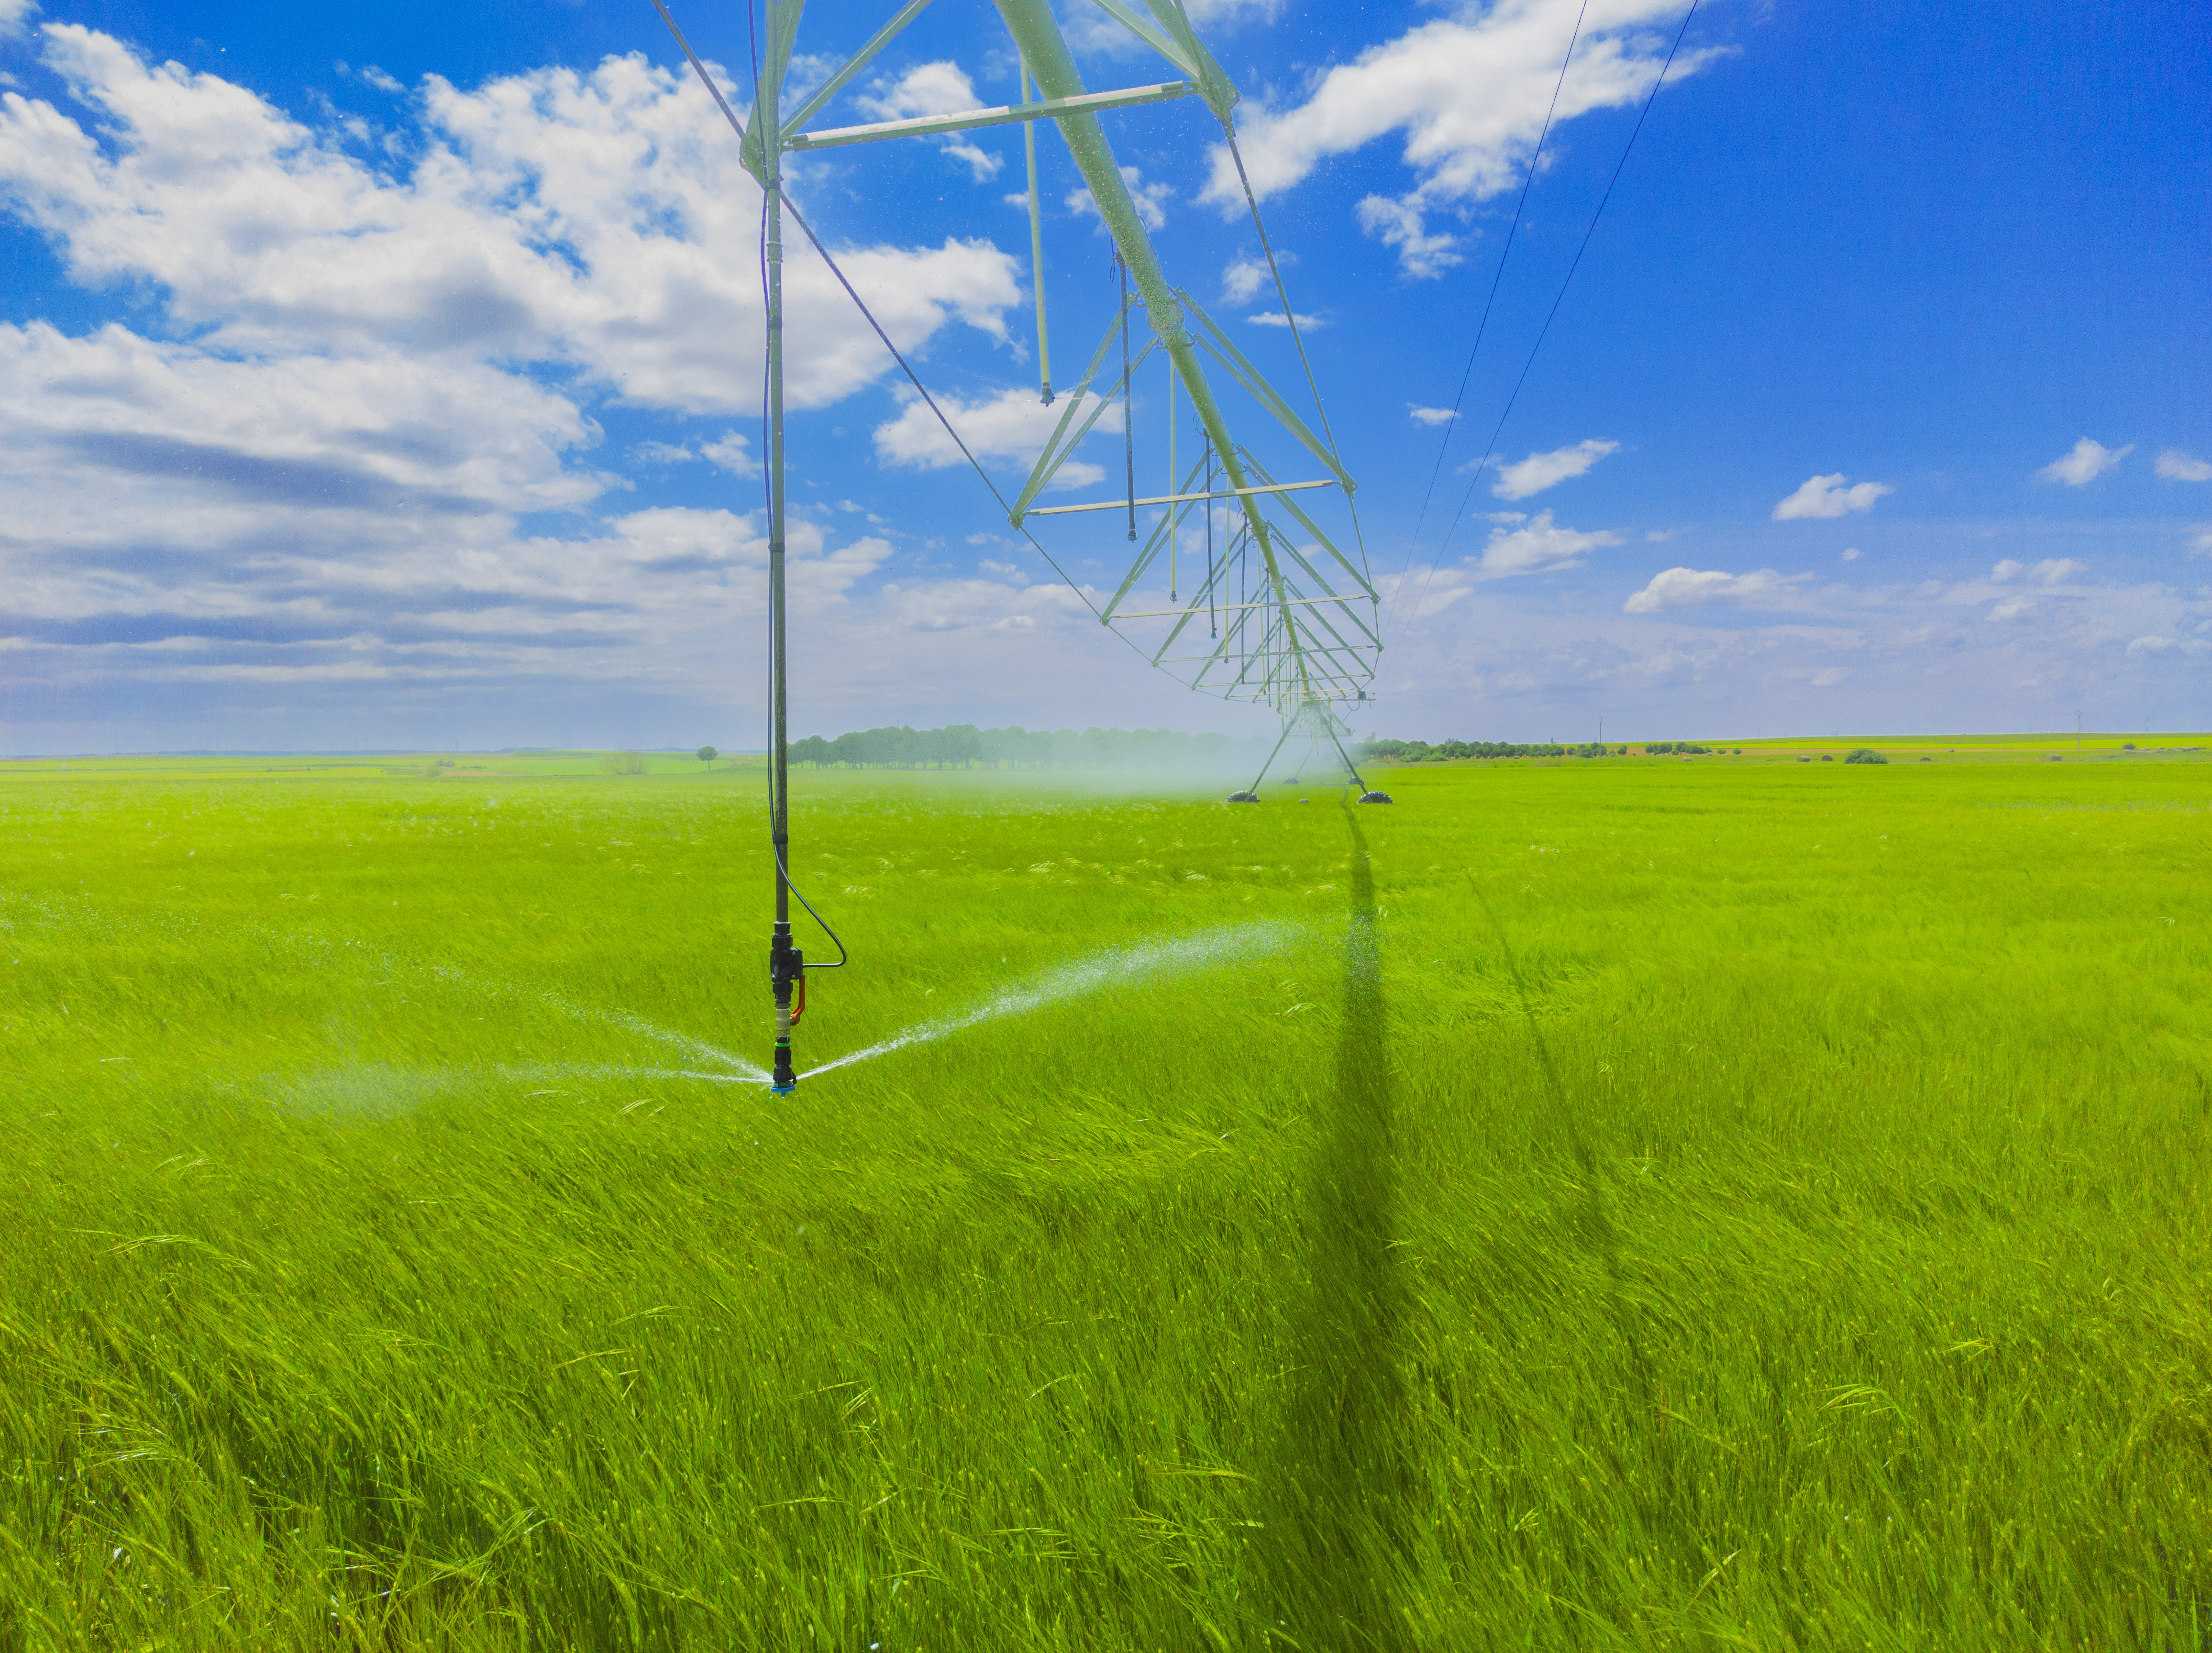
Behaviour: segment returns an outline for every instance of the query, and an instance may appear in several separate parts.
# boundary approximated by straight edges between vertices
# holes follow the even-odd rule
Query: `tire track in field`
[[[1307,1182],[1308,1298],[1291,1332],[1291,1384],[1273,1464],[1273,1505],[1264,1529],[1280,1616],[1297,1646],[1316,1649],[1392,1649],[1407,1643],[1398,1584],[1408,1576],[1407,1533],[1410,1486],[1404,1457],[1406,1391],[1398,1349],[1407,1304],[1406,1285],[1393,1261],[1397,1178],[1394,1085],[1384,1060],[1386,1034],[1372,871],[1364,836],[1349,805],[1346,809],[1353,843],[1352,905],[1344,950],[1344,1015],[1334,1072],[1334,1114],[1321,1134]]]

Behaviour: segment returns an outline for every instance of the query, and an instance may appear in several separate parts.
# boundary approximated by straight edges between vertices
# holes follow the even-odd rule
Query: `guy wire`
[[[1668,56],[1634,125],[1558,293],[1522,370],[1454,518],[1438,544],[1437,558],[1431,562],[1415,605],[1416,614],[1443,554],[1472,499],[1489,457],[1495,452],[1497,442],[1561,304],[1644,125],[1668,72],[1701,0],[1692,0]]]
[[[1524,174],[1524,180],[1474,341],[1443,435],[1399,580],[1401,586],[1409,570],[1457,419],[1516,237],[1564,84],[1587,12],[1587,0],[1583,0],[1538,141]]]

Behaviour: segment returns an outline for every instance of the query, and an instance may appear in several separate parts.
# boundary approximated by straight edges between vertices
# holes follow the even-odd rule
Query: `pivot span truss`
[[[769,195],[770,282],[780,286],[785,156],[1015,124],[1024,126],[1042,400],[1054,403],[1042,267],[1045,235],[1037,185],[1036,123],[1055,125],[1099,211],[1130,285],[1028,478],[1008,506],[1008,521],[1060,569],[1071,532],[1092,525],[1137,535],[1139,510],[1152,520],[1107,599],[1073,581],[1098,618],[1158,667],[1200,692],[1267,704],[1288,719],[1310,702],[1365,700],[1381,649],[1379,603],[1359,532],[1353,492],[1309,369],[1305,376],[1319,435],[1186,288],[1170,286],[1099,119],[1109,111],[1195,98],[1209,110],[1234,155],[1236,88],[1193,31],[1180,0],[1091,0],[1118,27],[1166,62],[1180,78],[1098,93],[1085,88],[1048,0],[993,0],[1020,61],[1021,103],[918,119],[822,128],[811,125],[932,3],[909,0],[787,116],[781,97],[805,0],[763,0],[767,34],[751,115],[741,124],[744,162]],[[1127,419],[1135,377],[1157,352],[1169,364],[1170,488],[1075,504],[1036,504],[1083,441],[1118,402]],[[771,291],[769,323],[772,554],[781,536],[781,302]],[[1233,427],[1208,372],[1243,393],[1240,422],[1269,431],[1286,453],[1281,477]],[[1172,424],[1179,396],[1200,425],[1200,453],[1176,471]],[[1276,274],[1283,319],[1304,362],[1303,332]],[[1133,359],[1127,349],[1128,323],[1140,314],[1151,336]],[[1080,549],[1112,565],[1096,529]],[[1317,519],[1334,514],[1345,526],[1334,535]]]

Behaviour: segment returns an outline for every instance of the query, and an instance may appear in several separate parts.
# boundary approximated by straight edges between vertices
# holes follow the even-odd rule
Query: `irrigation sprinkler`
[[[1283,742],[1300,730],[1333,743],[1367,803],[1390,801],[1360,781],[1331,704],[1367,699],[1382,649],[1379,608],[1353,496],[1279,265],[1237,150],[1233,112],[1240,94],[1194,31],[1181,0],[1094,0],[1109,21],[1170,65],[1176,78],[1103,92],[1085,86],[1049,0],[992,0],[1018,64],[1019,101],[1006,106],[824,129],[811,124],[930,3],[908,0],[787,115],[781,104],[805,0],[762,0],[767,38],[754,66],[752,108],[740,120],[681,33],[665,0],[653,3],[738,137],[743,163],[763,188],[770,654],[769,826],[775,861],[775,911],[769,963],[777,1030],[773,1089],[792,1091],[791,1032],[805,1010],[806,962],[793,941],[789,909],[794,898],[817,919],[789,878],[782,273],[784,218],[796,224],[1030,546],[1075,590],[1096,618],[1158,667],[1200,693],[1267,705],[1283,720]],[[1063,407],[1053,433],[1012,500],[1000,492],[786,191],[785,159],[873,143],[1012,125],[1023,127],[1042,402]],[[1235,166],[1309,393],[1318,433],[1187,289],[1170,283],[1099,119],[1113,111],[1195,98],[1212,114]],[[1035,137],[1042,120],[1057,130],[1113,243],[1117,300],[1085,372],[1055,389],[1048,350],[1042,210]],[[1037,505],[1078,447],[1117,402],[1122,410],[1125,489],[1118,499]],[[1133,375],[1158,350],[1169,364],[1167,492],[1137,496]],[[1039,536],[1103,521],[1137,549],[1118,553],[1127,570],[1109,598],[1073,580]],[[1202,516],[1206,580],[1184,582],[1179,560],[1192,514]],[[1200,428],[1200,458],[1176,471],[1178,399]],[[1241,394],[1240,415],[1265,415],[1241,436],[1209,377],[1209,365]],[[1281,475],[1261,454],[1261,432],[1318,476]],[[1320,525],[1333,499],[1349,529],[1348,550]],[[1152,337],[1131,355],[1130,321],[1141,310]],[[1151,532],[1140,537],[1139,511],[1154,514]]]

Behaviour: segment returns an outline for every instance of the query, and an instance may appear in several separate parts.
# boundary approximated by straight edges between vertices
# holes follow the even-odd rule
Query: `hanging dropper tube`
[[[771,748],[769,756],[771,782],[771,838],[775,864],[775,916],[769,963],[775,1010],[775,1036],[771,1089],[785,1094],[796,1089],[791,1042],[793,997],[804,969],[802,954],[792,944],[788,863],[786,531],[781,152],[776,82],[770,78],[757,85],[755,121],[761,130],[766,167],[766,306],[769,433]]]
[[[1166,363],[1167,384],[1167,424],[1168,471],[1166,492],[1172,496],[1178,489],[1178,477],[1176,466],[1176,386],[1177,369],[1170,357]],[[1177,552],[1177,531],[1181,514],[1171,503],[1168,526],[1170,572],[1170,602],[1178,601]]]
[[[1024,120],[1023,126],[1027,172],[1028,204],[1032,240],[1032,274],[1036,315],[1038,355],[1041,379],[1041,401],[1049,407],[1055,398],[1051,383],[1036,149],[1036,121]],[[1024,106],[1031,101],[1031,82],[1025,56],[1019,59],[1021,100]]]
[[[1127,267],[1117,247],[1114,260],[1120,283],[1121,333],[1122,370],[1121,381],[1125,440],[1125,466],[1127,495],[1127,539],[1133,543],[1137,538],[1133,465],[1133,384],[1131,375],[1129,331],[1130,308]]]

